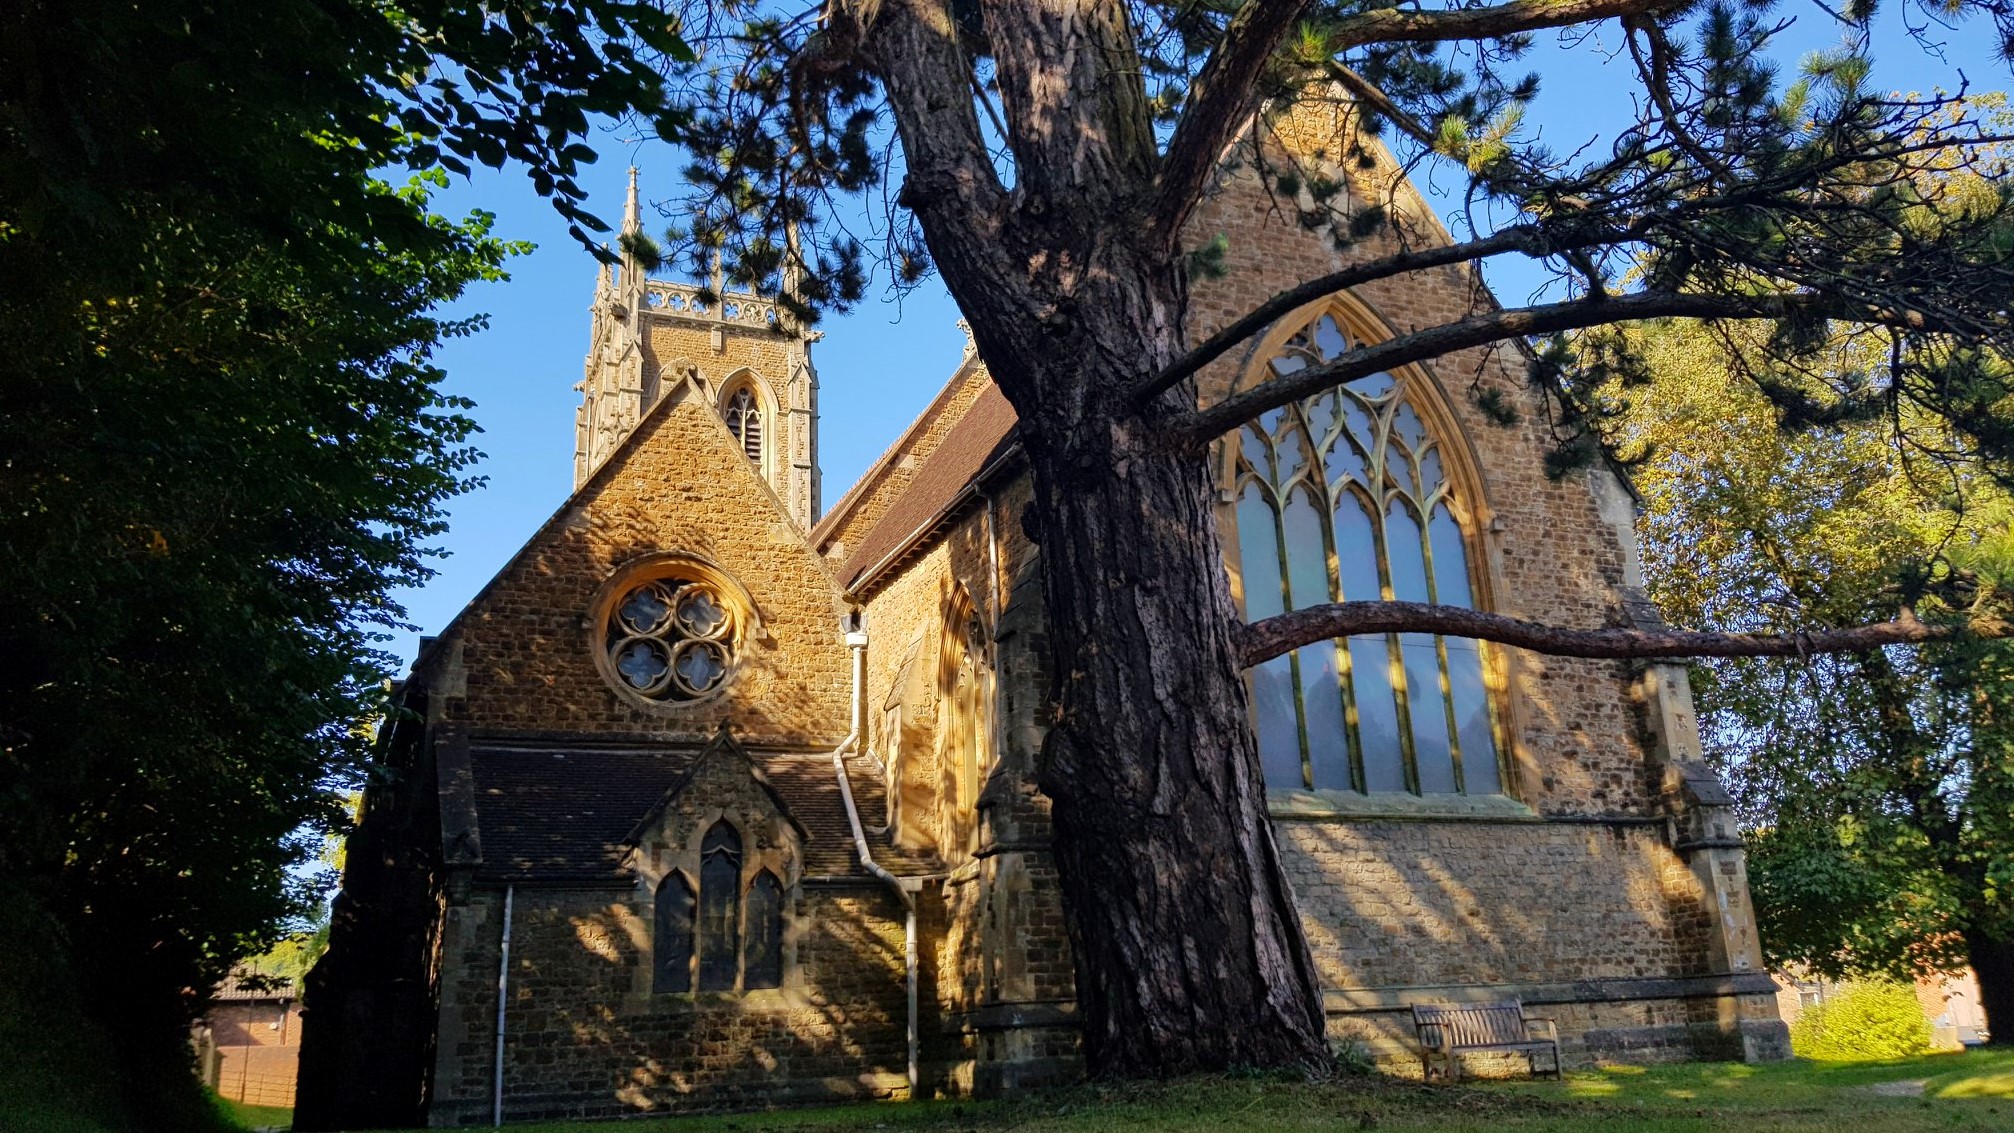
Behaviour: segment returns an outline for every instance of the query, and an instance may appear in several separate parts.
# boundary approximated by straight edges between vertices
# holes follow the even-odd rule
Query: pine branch
[[[1242,661],[1248,668],[1319,641],[1364,634],[1419,633],[1489,641],[1547,655],[1599,659],[1636,659],[1706,657],[1795,657],[1821,653],[1862,652],[1892,645],[1929,643],[1968,635],[1989,638],[2014,636],[2014,624],[1994,616],[1979,616],[1963,623],[1929,625],[1906,610],[1890,621],[1854,627],[1778,634],[1750,634],[1620,628],[1571,629],[1460,607],[1400,601],[1356,601],[1309,607],[1243,626],[1239,633]]]
[[[1502,341],[1647,318],[1684,317],[1707,319],[1779,319],[1793,315],[1833,317],[1920,331],[1941,331],[1939,322],[1918,311],[1873,308],[1813,293],[1741,295],[1718,295],[1650,292],[1487,311],[1466,318],[1349,350],[1331,362],[1273,378],[1170,423],[1170,431],[1186,443],[1203,445],[1265,412],[1332,387],[1379,372]]]
[[[1161,164],[1150,223],[1154,238],[1172,242],[1221,163],[1224,152],[1260,104],[1259,78],[1309,4],[1305,1],[1248,0],[1226,28],[1224,37],[1199,74]]]
[[[1197,372],[1283,316],[1304,305],[1340,291],[1406,273],[1462,263],[1513,252],[1540,258],[1568,247],[1582,247],[1629,238],[1627,234],[1603,228],[1575,238],[1549,233],[1538,223],[1525,223],[1506,228],[1488,237],[1469,242],[1419,250],[1410,250],[1344,268],[1278,293],[1207,340],[1153,380],[1137,387],[1126,396],[1136,408]]]
[[[1514,0],[1508,3],[1477,8],[1426,11],[1396,7],[1367,11],[1340,21],[1331,30],[1328,45],[1332,53],[1373,44],[1487,39],[1620,17],[1656,15],[1690,7],[1694,0]]]

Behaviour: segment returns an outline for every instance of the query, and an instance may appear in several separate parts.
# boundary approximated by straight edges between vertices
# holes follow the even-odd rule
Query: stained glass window
[[[654,952],[653,988],[660,993],[681,993],[692,988],[692,962],[694,951],[694,896],[690,884],[682,874],[673,871],[660,881],[655,895],[653,948]]]
[[[781,883],[768,869],[758,872],[748,891],[746,916],[747,922],[744,969],[744,988],[750,990],[781,987],[783,967],[782,945],[784,896]]]
[[[724,602],[708,583],[676,578],[664,578],[643,582],[629,589],[613,607],[604,634],[604,647],[617,678],[631,691],[650,700],[674,702],[696,699],[718,689],[728,673],[733,646],[733,621]]]
[[[1401,600],[1466,606],[1472,602],[1467,546],[1440,450],[1402,382],[1382,372],[1326,391],[1248,423],[1237,435],[1236,541],[1248,621],[1256,621],[1293,609],[1345,600]],[[1480,651],[1474,641],[1418,634],[1363,635],[1304,647],[1251,670],[1254,722],[1268,787],[1432,794],[1501,792],[1498,747]],[[1335,316],[1324,313],[1302,328],[1266,363],[1273,374],[1287,374],[1331,360],[1352,345]]]
[[[705,835],[701,849],[699,908],[699,940],[698,989],[702,991],[733,991],[736,986],[740,961],[741,863],[741,838],[732,825],[723,820],[715,824]]]

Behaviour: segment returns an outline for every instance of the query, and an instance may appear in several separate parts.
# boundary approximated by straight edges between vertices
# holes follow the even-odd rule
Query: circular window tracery
[[[624,689],[648,700],[671,703],[703,698],[721,687],[733,665],[735,644],[732,607],[712,583],[691,578],[657,577],[630,583],[613,605],[604,633],[603,647],[608,663]]]

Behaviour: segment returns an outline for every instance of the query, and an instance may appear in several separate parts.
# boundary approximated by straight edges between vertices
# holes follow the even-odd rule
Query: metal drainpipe
[[[920,1084],[919,1050],[917,909],[913,893],[896,877],[873,859],[852,791],[844,757],[847,751],[857,746],[864,724],[865,669],[868,634],[858,630],[846,633],[846,642],[852,654],[853,690],[853,730],[832,753],[836,777],[859,861],[863,867],[890,887],[902,902],[905,912],[905,972],[907,1011],[907,1074],[912,1100],[917,1097]]]
[[[503,1122],[503,1086],[505,1043],[505,1011],[507,999],[514,898],[514,885],[507,885],[502,925],[500,966],[497,984],[498,994],[496,1017],[496,1043],[493,1084],[493,1126],[500,1127]]]

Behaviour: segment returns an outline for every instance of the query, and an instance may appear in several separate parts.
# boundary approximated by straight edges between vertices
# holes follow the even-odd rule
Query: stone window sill
[[[675,993],[633,992],[623,995],[620,1011],[626,1016],[649,1015],[705,1014],[725,1011],[750,1012],[795,1010],[812,1005],[812,1001],[801,989],[787,986],[783,988],[742,991],[720,991]]]
[[[1454,795],[1367,794],[1337,790],[1271,790],[1267,798],[1270,817],[1283,821],[1443,821],[1542,822],[1542,818],[1529,806],[1505,795],[1472,796]]]

